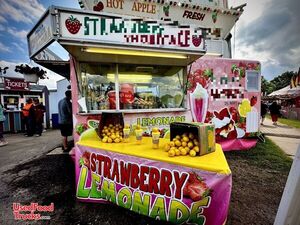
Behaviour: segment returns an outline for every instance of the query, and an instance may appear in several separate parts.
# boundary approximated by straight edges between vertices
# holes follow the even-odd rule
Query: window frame
[[[246,70],[245,73],[245,89],[249,92],[260,92],[261,90],[261,73],[259,71],[253,70]],[[257,89],[249,88],[248,85],[248,73],[256,73],[257,75],[258,86]]]
[[[120,102],[119,91],[120,87],[119,76],[119,63],[109,63],[103,62],[104,64],[110,64],[114,65],[115,71],[115,77],[114,84],[115,82],[116,102],[116,109],[94,110],[89,110],[87,107],[87,112],[81,112],[79,107],[78,110],[78,114],[81,115],[100,114],[103,112],[114,112],[135,113],[149,113],[154,112],[152,113],[167,112],[176,112],[187,111],[188,109],[187,99],[186,97],[187,93],[185,93],[185,89],[182,90],[183,94],[183,103],[182,107],[172,108],[163,108],[141,109],[120,109]],[[82,76],[81,64],[91,64],[88,62],[79,62],[78,66],[79,70],[78,76],[81,76],[76,80],[80,81],[77,88],[78,90],[78,94],[86,98],[86,96],[83,96],[82,90],[83,86],[79,87],[80,84],[81,86]],[[187,79],[187,67],[181,66],[183,71],[182,81],[183,83],[183,87],[187,86],[186,85]],[[98,62],[101,64],[102,62]],[[95,63],[90,63],[93,64]]]

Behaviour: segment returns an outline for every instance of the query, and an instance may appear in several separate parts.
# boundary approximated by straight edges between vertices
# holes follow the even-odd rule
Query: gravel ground
[[[0,220],[0,224],[25,224],[24,221],[17,221],[13,219],[12,208],[12,202],[19,202],[23,204],[28,204],[35,201],[41,205],[49,205],[52,201],[55,206],[55,211],[44,215],[51,216],[51,220],[34,222],[40,224],[103,224],[112,225],[116,224],[131,225],[137,224],[141,225],[152,224],[168,224],[155,221],[147,217],[141,216],[117,206],[109,204],[104,204],[82,203],[75,200],[75,184],[74,165],[71,159],[68,155],[47,155],[15,167],[5,172],[1,177],[1,184],[0,201],[1,199],[0,209],[2,213]],[[250,165],[243,159],[234,157],[229,154],[226,155],[233,174],[233,183],[232,196],[227,224],[235,224],[239,225],[244,224],[273,224],[278,207],[288,174],[280,171],[262,169],[254,165]]]

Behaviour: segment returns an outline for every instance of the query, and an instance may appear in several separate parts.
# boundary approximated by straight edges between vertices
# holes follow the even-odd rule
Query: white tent
[[[269,96],[274,96],[283,95],[287,95],[289,90],[290,90],[290,86],[289,85],[283,88],[273,92],[268,95]]]

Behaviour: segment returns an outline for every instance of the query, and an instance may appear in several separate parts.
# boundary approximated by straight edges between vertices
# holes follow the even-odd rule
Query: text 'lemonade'
[[[190,104],[193,121],[198,122],[204,122],[207,110],[208,104],[208,99],[209,97],[206,89],[202,87],[203,86],[199,83],[197,83],[197,85],[195,89],[190,95]]]

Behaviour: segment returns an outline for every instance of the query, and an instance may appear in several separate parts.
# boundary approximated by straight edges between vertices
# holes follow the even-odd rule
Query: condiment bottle
[[[142,142],[142,135],[143,131],[140,126],[141,125],[137,125],[136,128],[135,132],[136,136],[136,142],[137,144],[141,144]]]
[[[130,130],[130,125],[129,124],[125,124],[123,131],[124,138],[123,139],[125,143],[128,143],[129,142]]]
[[[154,149],[158,149],[159,147],[159,141],[160,133],[158,129],[159,128],[153,128],[152,131],[152,148]]]

